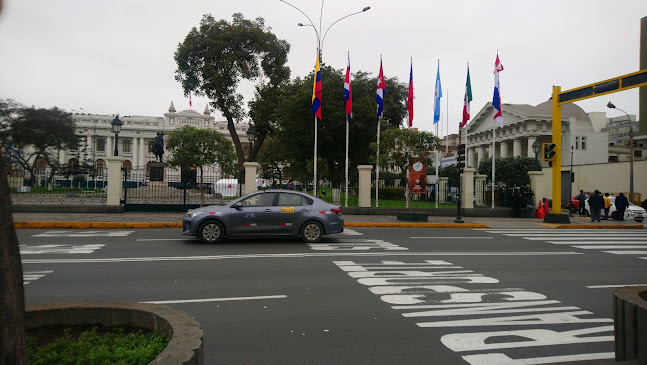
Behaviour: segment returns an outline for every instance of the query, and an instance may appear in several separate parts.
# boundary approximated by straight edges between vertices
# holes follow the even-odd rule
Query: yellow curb
[[[486,225],[480,224],[464,224],[456,223],[452,224],[430,223],[381,223],[359,222],[348,222],[344,223],[344,227],[401,227],[424,228],[492,228]]]

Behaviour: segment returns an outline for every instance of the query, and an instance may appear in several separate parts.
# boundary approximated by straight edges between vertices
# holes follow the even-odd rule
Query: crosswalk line
[[[647,249],[647,245],[580,245],[576,246],[571,246],[575,248],[586,249],[601,249],[599,250],[606,249]]]
[[[52,271],[26,271],[24,272],[23,273],[23,285],[27,285],[33,281],[37,280],[48,274],[54,272]]]
[[[631,250],[629,251],[602,251],[604,252],[619,255],[643,255],[647,254],[647,250]]]
[[[581,241],[577,242],[565,240],[557,241],[550,240],[552,241],[547,241],[548,243],[560,245],[584,244],[589,245],[598,245],[621,244],[647,244],[647,241],[641,241],[631,240],[630,242],[626,242],[618,240],[608,241],[595,241],[589,242]]]

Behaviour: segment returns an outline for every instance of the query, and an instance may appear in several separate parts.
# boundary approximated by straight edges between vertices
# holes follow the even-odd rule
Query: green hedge
[[[405,200],[405,188],[388,187],[384,187],[379,189],[379,199],[392,200]],[[375,198],[375,190],[374,187],[371,191],[372,198]]]

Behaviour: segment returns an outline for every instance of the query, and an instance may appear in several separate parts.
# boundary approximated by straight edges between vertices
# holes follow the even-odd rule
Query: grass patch
[[[58,333],[46,330],[27,334],[27,360],[30,365],[41,365],[94,364],[98,365],[109,364],[148,364],[156,358],[165,348],[169,340],[157,332],[145,332],[141,330],[129,330],[122,328],[112,328],[102,329],[94,326],[91,330],[80,330],[76,328],[67,328],[63,331]]]

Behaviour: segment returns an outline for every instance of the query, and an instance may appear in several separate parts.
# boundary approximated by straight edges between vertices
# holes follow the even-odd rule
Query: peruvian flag
[[[470,80],[469,65],[468,67],[467,74],[467,78],[466,85],[464,101],[463,116],[462,121],[459,128],[463,128],[469,120],[470,118],[470,103],[472,100],[471,82]]]
[[[344,97],[345,111],[348,116],[348,119],[352,119],[352,92],[351,81],[350,64],[350,60],[348,55],[348,64],[345,77],[344,88]]]

